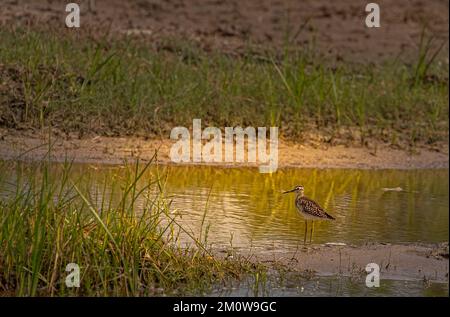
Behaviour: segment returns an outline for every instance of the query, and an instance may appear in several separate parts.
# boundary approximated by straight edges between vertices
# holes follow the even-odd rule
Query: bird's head
[[[296,186],[291,190],[289,190],[282,193],[285,194],[289,193],[294,192],[298,194],[303,194],[304,190],[304,187],[300,185],[297,186]]]

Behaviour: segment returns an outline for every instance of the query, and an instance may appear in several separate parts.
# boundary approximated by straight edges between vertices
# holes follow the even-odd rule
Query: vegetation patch
[[[118,186],[117,180],[105,179],[104,186],[91,187],[74,179],[70,173],[71,164],[65,164],[63,174],[52,174],[49,165],[45,162],[31,168],[18,163],[10,163],[10,168],[16,168],[19,176],[5,198],[0,201],[0,293],[21,296],[133,296],[203,294],[220,285],[225,285],[231,280],[238,280],[244,275],[259,274],[265,270],[262,266],[252,263],[245,258],[236,256],[226,258],[213,255],[205,239],[200,240],[187,230],[178,225],[177,216],[171,209],[169,200],[164,197],[160,178],[149,179],[144,186],[137,187],[137,183],[149,166],[127,166],[127,172]],[[80,287],[67,288],[66,281],[68,274],[65,267],[70,263],[76,263],[80,269]],[[184,245],[178,240],[181,231],[191,237],[191,243]],[[137,200],[143,203],[137,207]],[[6,178],[2,185],[7,186]]]
[[[313,132],[325,135],[324,142],[331,142],[338,137],[364,145],[371,139],[401,147],[432,144],[448,140],[448,69],[436,58],[436,51],[431,49],[425,34],[422,38],[416,64],[407,65],[397,61],[374,65],[342,63],[329,65],[309,51],[286,49],[283,54],[253,54],[250,49],[247,54],[232,56],[219,52],[205,52],[191,42],[167,40],[169,49],[155,49],[148,43],[127,36],[110,39],[82,37],[65,32],[45,32],[6,28],[0,31],[0,126],[15,129],[42,129],[50,127],[66,135],[75,131],[80,135],[95,134],[110,136],[168,136],[174,126],[190,126],[193,118],[199,118],[207,125],[220,126],[279,126],[283,137],[301,142]]]

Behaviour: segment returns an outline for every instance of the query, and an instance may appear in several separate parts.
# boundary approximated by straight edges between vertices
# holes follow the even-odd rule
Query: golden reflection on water
[[[297,212],[294,204],[295,194],[281,195],[282,191],[301,185],[305,186],[305,195],[315,200],[337,219],[332,222],[315,222],[313,243],[340,242],[359,244],[367,242],[435,242],[448,241],[448,230],[449,187],[448,170],[359,170],[279,169],[275,174],[262,174],[255,168],[179,167],[174,166],[152,167],[139,183],[144,184],[158,175],[163,179],[162,185],[167,198],[172,201],[171,206],[180,216],[178,222],[198,237],[208,228],[207,238],[208,244],[249,248],[295,248],[299,242],[303,243],[304,220]],[[73,178],[85,183],[92,193],[102,193],[104,182],[120,187],[121,181],[133,174],[133,167],[74,165],[72,169]],[[108,188],[105,194],[114,196],[120,188]],[[386,191],[382,189],[402,187],[403,191]],[[57,167],[52,173],[57,173]]]
[[[382,171],[352,170],[285,169],[273,174],[260,174],[257,169],[224,169],[209,167],[165,167],[168,178],[166,189],[173,198],[173,206],[181,210],[187,224],[200,231],[199,223],[207,206],[206,221],[211,222],[209,241],[221,244],[229,242],[232,235],[234,246],[245,247],[251,245],[269,247],[296,246],[299,241],[303,241],[304,229],[304,220],[297,212],[294,204],[295,194],[281,195],[282,191],[301,185],[305,186],[305,195],[315,200],[337,219],[333,222],[326,221],[315,222],[314,243],[334,242],[361,243],[374,241],[381,242],[407,242],[418,241],[435,242],[448,240],[448,207],[449,203],[448,188],[448,170],[421,170],[411,171],[389,170]],[[404,191],[386,191],[382,188],[396,188],[401,187]]]

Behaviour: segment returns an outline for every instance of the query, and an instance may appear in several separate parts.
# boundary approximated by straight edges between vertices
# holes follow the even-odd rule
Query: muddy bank
[[[381,279],[409,280],[417,280],[441,282],[448,282],[449,262],[449,246],[447,242],[436,244],[422,244],[418,243],[408,244],[389,244],[371,243],[360,246],[329,244],[299,246],[298,250],[285,250],[281,248],[270,250],[239,250],[238,253],[245,256],[251,256],[252,261],[264,263],[272,267],[276,267],[281,264],[294,271],[302,272],[307,275],[341,275],[353,277],[366,276],[365,266],[369,263],[375,263],[379,265]]]
[[[390,147],[381,145],[375,148],[355,147],[341,145],[333,146],[326,146],[322,144],[299,144],[280,140],[279,147],[279,168],[293,167],[302,168],[347,168],[370,169],[396,169],[449,168],[448,145],[443,143],[439,151],[420,147],[412,151],[394,149]],[[170,149],[174,141],[167,139],[150,139],[134,137],[109,137],[97,136],[82,139],[51,138],[51,160],[58,162],[68,159],[78,163],[105,164],[121,164],[126,161],[131,162],[137,159],[145,162],[151,159],[157,150],[157,161],[162,164],[170,164]],[[49,148],[48,138],[36,134],[17,131],[0,130],[0,159],[13,160],[19,159],[24,160],[37,161],[46,158]],[[221,166],[256,166],[246,163],[212,163]]]
[[[177,48],[168,46],[164,39],[171,37],[181,40],[190,39],[207,51],[216,49],[231,54],[243,54],[247,51],[248,43],[252,43],[256,52],[260,51],[260,47],[270,47],[282,51],[288,42],[293,48],[306,51],[315,50],[336,60],[374,62],[397,58],[409,60],[416,58],[421,31],[425,23],[438,41],[448,41],[448,1],[401,0],[395,1],[378,1],[381,13],[381,27],[376,29],[367,28],[364,23],[366,16],[365,7],[367,3],[358,1],[285,1],[265,0],[239,1],[157,0],[135,1],[103,0],[84,0],[80,3],[82,27],[92,35],[107,33],[112,36],[126,35],[140,37],[153,43],[157,49],[172,50]],[[46,25],[59,28],[63,26],[66,0],[47,0],[41,1],[23,0],[21,1],[6,1],[2,6],[0,17],[0,24],[27,26],[31,23]],[[448,48],[441,54],[445,58]]]

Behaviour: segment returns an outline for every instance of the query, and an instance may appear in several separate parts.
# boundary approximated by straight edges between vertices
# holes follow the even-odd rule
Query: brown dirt
[[[418,168],[449,168],[448,145],[443,143],[439,151],[427,149],[418,149],[413,153],[384,146],[370,149],[365,147],[352,147],[341,145],[325,147],[322,143],[295,144],[289,141],[279,140],[279,168],[288,167],[315,168],[409,169]],[[80,163],[107,164],[120,164],[126,161],[130,162],[138,158],[143,161],[147,161],[151,159],[157,149],[158,153],[157,160],[163,164],[171,164],[169,154],[170,148],[174,141],[167,139],[150,139],[135,137],[112,137],[97,136],[81,139],[75,138],[51,138],[51,159],[55,161],[63,161],[67,158]],[[43,160],[48,152],[49,146],[48,137],[37,133],[0,129],[0,159]],[[213,163],[219,166],[252,166],[247,163]]]
[[[429,281],[448,282],[449,264],[449,246],[447,242],[438,244],[387,244],[373,243],[360,246],[340,245],[312,245],[300,246],[298,250],[288,251],[281,249],[276,249],[264,251],[258,251],[256,255],[248,251],[242,251],[242,255],[247,257],[251,255],[253,261],[265,263],[276,268],[278,263],[291,270],[320,275],[332,275],[341,274],[345,276],[351,276],[366,275],[365,266],[370,263],[377,263],[380,267],[380,278],[385,279],[410,280],[409,279]]]
[[[140,36],[152,42],[155,46],[164,48],[164,39],[168,37],[193,40],[205,50],[217,49],[234,54],[244,53],[249,42],[256,47],[266,47],[283,48],[287,34],[291,43],[298,49],[315,48],[323,55],[330,56],[337,60],[375,62],[399,57],[406,60],[416,56],[421,31],[425,23],[436,38],[436,45],[445,40],[447,44],[442,55],[448,62],[448,16],[449,3],[444,0],[401,0],[395,1],[379,0],[381,15],[381,28],[368,29],[365,25],[365,5],[369,2],[360,0],[343,0],[339,1],[317,0],[298,1],[294,0],[229,0],[225,1],[209,0],[140,0],[133,1],[111,0],[80,0],[82,32],[92,35],[109,33],[113,35],[127,34]],[[39,24],[45,26],[64,28],[65,8],[66,0],[7,0],[2,2],[2,9],[0,13],[0,25],[20,25]]]
[[[272,47],[280,51],[287,33],[297,49],[306,49],[312,45],[322,54],[336,60],[374,62],[400,57],[407,59],[417,54],[419,37],[424,23],[429,23],[428,27],[436,38],[436,45],[443,41],[448,42],[448,0],[400,0],[396,1],[380,0],[382,28],[369,30],[364,23],[366,1],[354,0],[333,1],[317,0],[294,1],[270,0],[227,1],[207,0],[140,0],[130,1],[108,0],[80,0],[82,29],[68,31],[78,32],[82,35],[101,35],[108,31],[112,36],[128,34],[136,35],[154,44],[156,48],[168,49],[166,39],[170,37],[193,40],[205,50],[217,49],[232,54],[240,54],[246,51],[248,42],[255,44],[255,49]],[[316,142],[308,135],[308,144],[296,144],[286,141],[279,142],[279,166],[357,168],[448,168],[448,144],[438,144],[431,148],[416,150],[414,154],[382,145],[372,144],[368,148],[346,144],[327,147],[324,142]],[[52,150],[53,159],[60,161],[67,155],[79,162],[106,163],[120,163],[125,159],[149,159],[159,147],[158,159],[164,163],[169,162],[168,154],[171,142],[132,137],[127,138],[93,137],[82,139],[61,137],[56,140]],[[66,0],[7,0],[2,2],[0,14],[0,28],[4,25],[39,25],[64,30],[65,8]],[[46,143],[45,139],[31,132],[0,130],[0,158],[14,159],[18,155],[35,147]],[[48,150],[44,145],[20,157],[26,159],[38,159],[43,157]],[[448,44],[443,52],[448,64]]]

